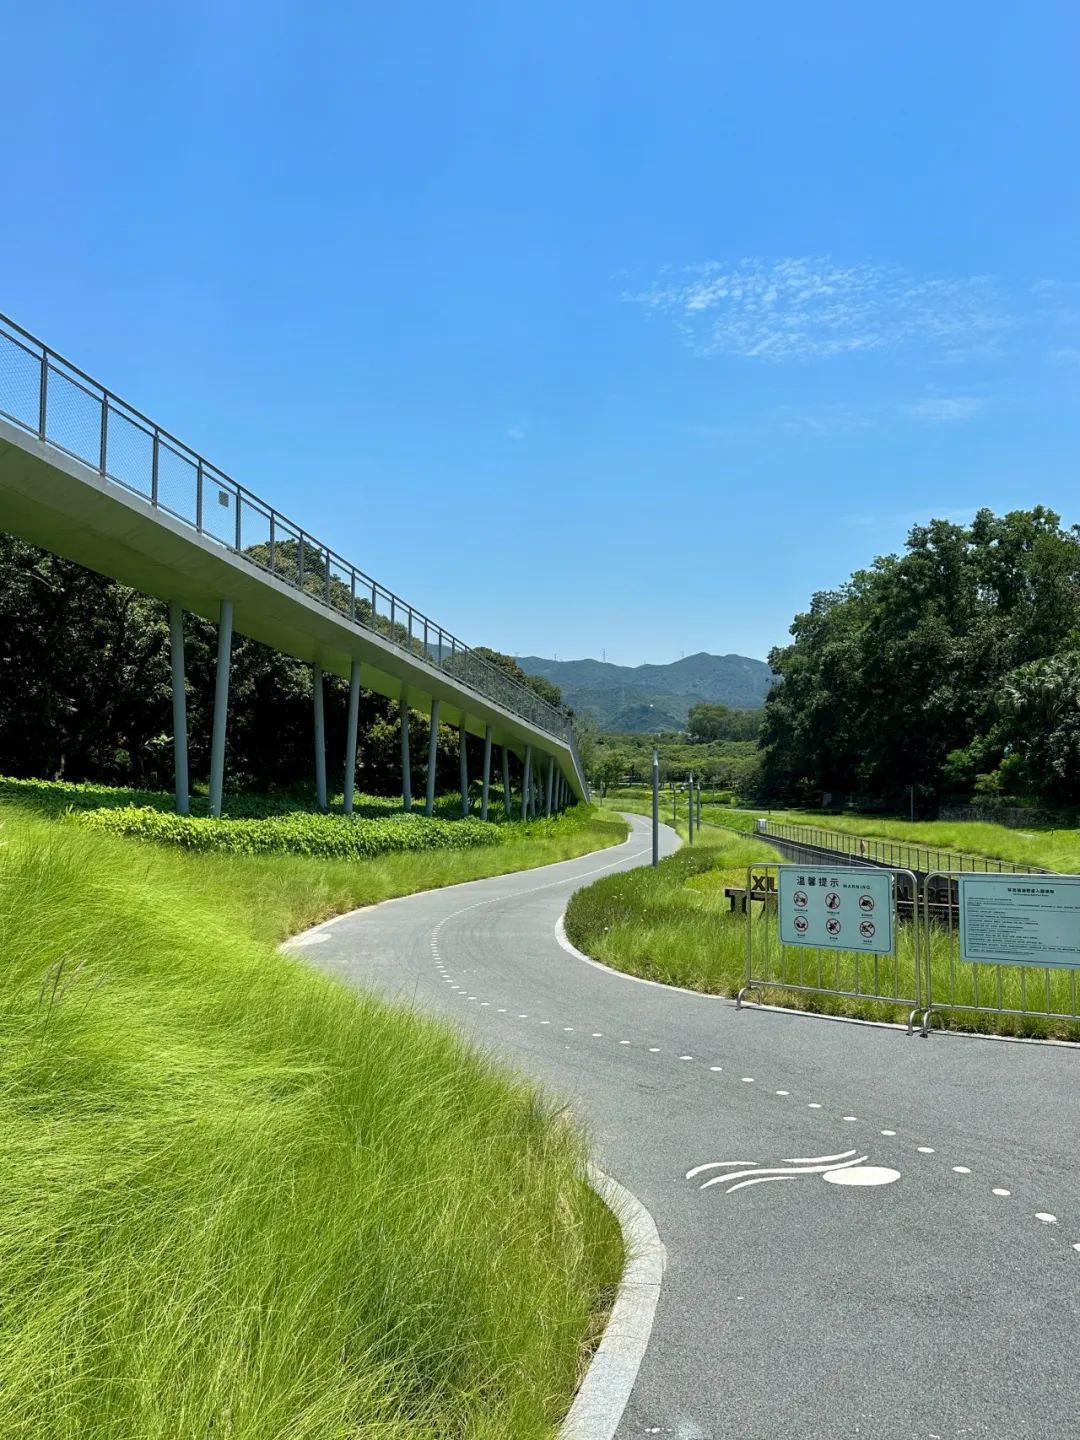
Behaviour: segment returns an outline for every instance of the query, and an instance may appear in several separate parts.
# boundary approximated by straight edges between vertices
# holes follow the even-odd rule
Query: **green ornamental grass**
[[[551,1436],[569,1401],[622,1262],[618,1228],[582,1180],[587,1148],[581,1132],[533,1087],[482,1059],[445,1028],[328,979],[273,948],[287,932],[354,904],[604,843],[626,830],[581,814],[561,838],[550,834],[478,850],[384,854],[374,860],[314,860],[301,855],[204,854],[134,842],[83,823],[50,821],[9,803],[0,813],[0,1132],[5,1160],[0,1200],[0,1434],[7,1440],[516,1440]]]

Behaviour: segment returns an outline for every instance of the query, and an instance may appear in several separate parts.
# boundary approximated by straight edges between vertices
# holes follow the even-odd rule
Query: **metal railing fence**
[[[1034,964],[977,963],[963,960],[960,953],[958,879],[970,870],[929,872],[922,888],[921,915],[928,959],[922,1034],[928,1034],[934,1012],[955,1011],[1004,1017],[1027,1017],[1053,1023],[1079,1024],[1077,969]]]
[[[910,870],[892,871],[891,902],[896,943],[892,954],[875,954],[852,950],[785,945],[780,938],[778,904],[767,896],[764,902],[746,904],[746,967],[744,981],[735,1001],[740,1009],[747,994],[755,990],[824,996],[896,1006],[907,1012],[907,1030],[910,1035],[923,1008],[922,958],[920,952],[920,926],[909,921],[901,928],[899,903],[902,880],[909,894],[915,891],[917,881]],[[748,899],[759,876],[776,892],[780,865],[761,861],[747,868],[746,891]],[[849,868],[861,869],[856,859]]]
[[[769,819],[762,830],[749,833],[851,857],[862,862],[886,867],[908,869],[923,875],[937,871],[977,871],[997,873],[1042,874],[1053,872],[1040,868],[1007,861],[961,853],[912,841],[896,841],[878,837],[866,837],[821,827],[774,821]]]
[[[76,459],[212,541],[295,588],[320,605],[381,636],[391,644],[449,674],[466,687],[553,736],[573,744],[573,728],[569,717],[341,556],[5,316],[0,313],[0,414],[44,443]]]

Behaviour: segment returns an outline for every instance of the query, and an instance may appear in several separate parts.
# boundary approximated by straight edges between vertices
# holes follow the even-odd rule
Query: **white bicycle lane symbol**
[[[710,1171],[722,1170],[727,1173],[713,1175],[697,1188],[703,1190],[719,1185],[725,1187],[724,1194],[772,1181],[790,1181],[802,1176],[819,1176],[830,1184],[853,1187],[881,1186],[891,1184],[901,1178],[900,1172],[891,1168],[866,1164],[869,1154],[859,1155],[855,1149],[833,1155],[787,1158],[772,1166],[763,1166],[755,1161],[740,1160],[708,1162],[694,1167],[687,1172],[685,1178],[690,1181]]]

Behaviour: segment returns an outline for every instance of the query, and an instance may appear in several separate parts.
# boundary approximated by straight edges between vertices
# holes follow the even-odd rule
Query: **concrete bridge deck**
[[[0,528],[187,611],[218,623],[226,601],[236,630],[291,656],[348,678],[358,663],[363,687],[423,709],[438,701],[440,722],[463,728],[523,757],[530,748],[535,766],[552,759],[566,795],[589,796],[568,717],[524,687],[185,445],[10,321],[0,315]]]

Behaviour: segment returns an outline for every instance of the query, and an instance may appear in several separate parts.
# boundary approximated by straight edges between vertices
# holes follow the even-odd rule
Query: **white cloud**
[[[642,292],[624,292],[623,299],[653,313],[670,315],[696,353],[775,361],[808,360],[863,354],[920,342],[950,358],[993,346],[998,336],[1011,325],[991,278],[983,276],[949,279],[915,277],[896,267],[865,265],[840,266],[827,259],[801,257],[776,260],[745,258],[733,264],[714,262],[665,272],[662,280]]]
[[[985,403],[981,398],[972,396],[952,396],[950,397],[927,397],[912,403],[904,407],[906,413],[916,419],[934,423],[944,423],[969,421],[982,412]]]

